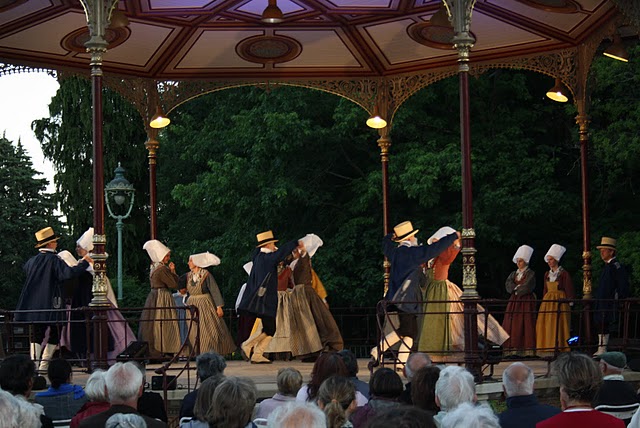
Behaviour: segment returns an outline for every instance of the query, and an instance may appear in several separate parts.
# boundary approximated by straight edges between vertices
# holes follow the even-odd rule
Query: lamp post
[[[115,170],[115,178],[108,183],[105,187],[105,200],[109,215],[117,221],[116,225],[117,229],[118,247],[117,259],[118,257],[117,286],[118,291],[117,298],[120,302],[123,298],[122,287],[122,234],[123,222],[131,213],[135,195],[135,191],[132,184],[124,177],[125,170],[118,162],[118,166]],[[112,210],[112,203],[116,204]]]

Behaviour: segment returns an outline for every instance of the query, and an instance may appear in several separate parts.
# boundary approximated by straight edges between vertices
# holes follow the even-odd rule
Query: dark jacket
[[[64,308],[62,285],[64,281],[82,274],[89,266],[87,262],[83,260],[75,267],[70,267],[53,252],[47,251],[41,251],[25,263],[24,268],[26,275],[25,283],[16,308],[18,310],[41,310],[36,312],[15,314],[15,321],[58,321],[64,318],[64,312],[51,313],[46,310]]]
[[[265,316],[275,318],[277,310],[278,301],[277,286],[278,279],[277,268],[278,264],[286,258],[298,245],[298,241],[290,241],[285,244],[276,251],[268,253],[260,251],[260,248],[256,248],[252,254],[253,266],[242,299],[238,308],[238,312],[242,315],[253,315],[259,317]],[[250,307],[251,301],[264,281],[266,287],[265,308],[261,311],[253,311]]]
[[[615,257],[608,262],[610,263],[605,263],[599,280],[598,287],[595,293],[596,297],[596,311],[594,314],[594,319],[597,324],[610,321],[614,318],[614,302],[603,302],[601,299],[614,299],[617,293],[619,299],[627,298],[630,294],[630,290],[628,274],[626,269]]]
[[[112,405],[109,409],[103,412],[85,419],[80,423],[79,428],[95,428],[104,427],[107,420],[113,415],[119,413],[129,414],[132,413],[140,415],[145,421],[147,425],[147,428],[166,428],[167,424],[164,422],[156,420],[144,415],[142,415],[134,408],[124,405]]]
[[[640,406],[635,389],[629,382],[623,380],[611,379],[605,379],[601,385],[592,403],[595,409],[613,416],[624,421],[627,426],[631,419]]]
[[[548,405],[539,403],[535,395],[530,395],[509,397],[506,399],[507,409],[499,415],[500,424],[501,428],[535,428],[537,423],[544,420],[561,413],[561,409]]]
[[[421,291],[419,287],[420,279],[419,269],[422,264],[437,256],[449,247],[458,238],[457,233],[453,233],[430,245],[421,245],[414,247],[400,245],[392,240],[393,233],[385,236],[382,243],[384,255],[389,259],[391,266],[389,285],[385,300],[401,302],[395,305],[400,310],[405,312],[416,313],[421,310]]]

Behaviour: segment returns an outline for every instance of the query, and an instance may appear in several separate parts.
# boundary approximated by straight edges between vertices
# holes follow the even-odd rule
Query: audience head
[[[356,407],[356,392],[353,383],[347,378],[343,376],[331,376],[322,383],[318,392],[317,401],[318,406],[323,410],[326,416],[328,428],[340,428],[348,419],[349,415]]]
[[[359,370],[357,362],[357,359],[353,353],[353,352],[348,349],[344,349],[340,351],[339,350],[338,354],[342,358],[345,365],[348,373],[348,377],[356,377]]]
[[[20,395],[27,396],[31,391],[33,383],[33,378],[36,372],[35,364],[28,355],[19,354],[15,354],[4,359],[0,364],[0,388],[14,395]]]
[[[283,395],[287,396],[291,396],[295,397],[300,389],[302,385],[303,379],[301,373],[297,369],[291,368],[283,368],[278,371],[277,378],[277,382],[278,392]]]
[[[131,413],[127,414],[120,413],[116,413],[108,418],[105,424],[105,428],[147,428],[146,421],[139,415]]]
[[[196,364],[198,377],[201,382],[214,375],[223,373],[227,365],[224,358],[215,352],[211,351],[199,355],[196,359]]]
[[[145,366],[142,362],[136,361],[130,361],[130,363],[134,365],[138,368],[142,375],[142,382],[143,388],[147,385],[146,370]]]
[[[471,403],[462,403],[452,411],[447,413],[443,418],[441,424],[441,428],[457,428],[461,427],[470,428],[500,428],[499,420],[490,407],[486,404],[478,405],[477,406]]]
[[[597,357],[599,361],[599,366],[601,370],[603,375],[622,374],[627,364],[627,360],[625,354],[621,352],[606,352]]]
[[[125,404],[135,402],[142,393],[143,385],[143,376],[138,366],[131,362],[123,363],[119,362],[110,367],[105,376],[105,380],[110,404]]]
[[[15,397],[10,393],[0,389],[0,428],[33,427],[41,427],[40,417],[42,410],[36,410],[36,408],[26,401]]]
[[[316,405],[309,403],[290,402],[283,406],[278,407],[268,416],[267,428],[297,428],[301,427],[310,428],[326,428],[326,419],[325,415]]]
[[[257,395],[256,387],[253,381],[247,378],[233,377],[227,377],[216,389],[213,396],[212,420],[209,425],[220,427],[229,428],[244,428],[251,420],[252,414],[256,403]]]
[[[431,358],[427,354],[420,352],[411,353],[408,358],[403,370],[404,374],[408,381],[412,381],[414,374],[421,368],[427,366],[431,366],[432,362]]]
[[[560,387],[560,396],[563,409],[568,402],[590,404],[599,388],[602,381],[602,374],[596,362],[590,357],[584,354],[575,352],[562,353],[552,364],[552,372],[557,376]]]
[[[502,378],[504,391],[507,397],[532,395],[534,392],[534,375],[532,369],[526,365],[520,362],[516,362],[507,367],[503,373]]]
[[[51,383],[51,388],[59,388],[63,384],[71,382],[72,368],[70,363],[64,359],[58,358],[58,359],[51,360],[47,369],[47,374],[49,379]]]
[[[375,418],[368,420],[367,428],[387,428],[391,427],[396,428],[436,428],[432,415],[426,411],[413,406],[401,406],[375,413]]]
[[[105,402],[109,401],[107,392],[106,391],[106,382],[105,380],[106,372],[98,369],[93,372],[88,379],[85,388],[85,392],[89,400],[96,402]]]
[[[474,379],[470,372],[463,368],[458,366],[446,366],[440,373],[435,390],[437,403],[442,411],[450,411],[454,409],[460,404],[465,402],[474,403],[476,399]]]
[[[404,388],[403,383],[399,375],[394,370],[387,368],[381,368],[374,372],[369,383],[371,396],[377,398],[397,399],[402,393]]]
[[[417,371],[416,371],[411,382],[411,397],[413,405],[434,414],[438,412],[439,408],[436,404],[435,397],[435,388],[440,372],[440,367],[433,365],[423,367]]]
[[[311,379],[308,385],[308,397],[307,401],[315,401],[321,384],[327,379],[332,376],[335,375],[346,377],[348,376],[347,369],[341,357],[336,353],[322,353],[317,359],[313,367],[311,374]]]
[[[218,385],[224,381],[225,376],[219,373],[210,377],[203,382],[198,389],[194,405],[193,412],[195,418],[200,421],[209,423],[213,420],[212,407],[214,393]]]

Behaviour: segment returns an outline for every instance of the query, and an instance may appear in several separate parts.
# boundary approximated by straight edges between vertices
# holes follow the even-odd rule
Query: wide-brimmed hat
[[[309,255],[309,257],[313,257],[318,248],[322,246],[323,242],[321,238],[314,234],[308,234],[299,240],[303,242],[305,249]]]
[[[161,262],[164,258],[171,250],[163,244],[157,240],[149,240],[143,245],[143,249],[146,250],[150,258],[154,263]]]
[[[395,238],[393,239],[397,242],[403,241],[408,239],[418,233],[420,229],[414,229],[410,221],[404,221],[394,227]]]
[[[73,267],[77,265],[78,264],[78,260],[67,250],[63,250],[57,254],[59,258],[63,260],[68,266]]]
[[[456,230],[451,227],[447,226],[444,226],[439,229],[427,240],[427,244],[431,245],[435,240],[439,240],[445,237],[446,236],[456,232]]]
[[[616,246],[617,240],[613,238],[607,237],[602,237],[601,240],[601,244],[595,248],[600,249],[604,248],[607,249],[611,249],[616,250]]]
[[[93,242],[94,229],[95,228],[91,227],[90,228],[86,230],[80,238],[76,241],[76,245],[82,248],[87,251],[92,251],[94,247]]]
[[[553,244],[549,249],[545,255],[544,258],[545,262],[549,262],[548,258],[551,257],[555,259],[558,263],[566,251],[566,248],[558,244]]]
[[[42,229],[35,233],[35,237],[37,241],[35,248],[39,248],[51,242],[59,240],[61,238],[55,234],[54,230],[50,227],[45,227],[47,228]]]
[[[274,238],[273,232],[270,230],[263,232],[256,235],[257,240],[258,242],[257,247],[261,247],[267,244],[274,242],[278,242],[278,240]]]
[[[221,262],[220,258],[215,255],[208,252],[203,252],[205,253],[200,253],[191,255],[190,258],[195,266],[202,268],[205,268],[211,266],[218,266]]]
[[[627,360],[625,354],[621,352],[617,352],[613,351],[614,352],[606,352],[596,357],[598,359],[604,361],[608,364],[615,367],[620,369],[624,369],[627,364]]]
[[[513,257],[513,262],[517,264],[517,259],[522,259],[528,264],[532,255],[533,251],[534,251],[533,248],[527,245],[521,245],[516,252]]]

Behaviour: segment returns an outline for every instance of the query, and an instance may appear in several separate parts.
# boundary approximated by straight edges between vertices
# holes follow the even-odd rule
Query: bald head
[[[503,385],[507,397],[529,395],[533,394],[534,377],[533,372],[528,366],[520,362],[516,362],[507,367],[503,373]]]
[[[432,361],[428,354],[420,352],[416,352],[410,354],[405,365],[404,370],[405,377],[410,381],[418,370],[424,367],[432,365]]]

